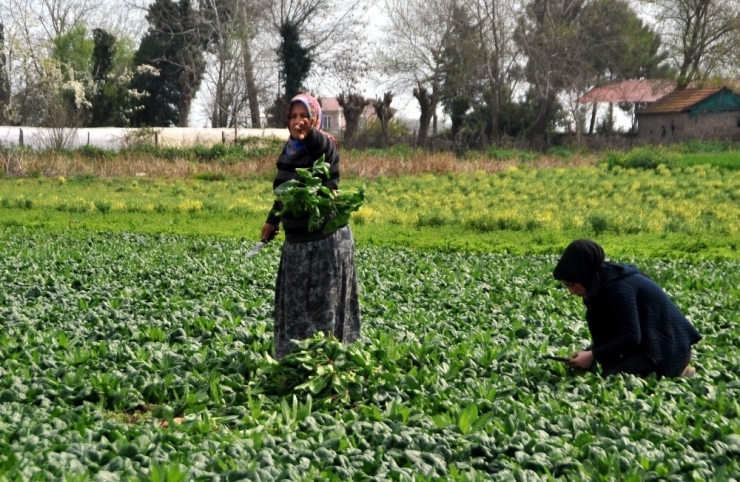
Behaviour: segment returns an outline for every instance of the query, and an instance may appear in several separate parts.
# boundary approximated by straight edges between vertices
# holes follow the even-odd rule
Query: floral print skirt
[[[345,343],[352,343],[360,337],[360,310],[354,256],[354,240],[349,226],[337,230],[329,238],[307,242],[284,242],[276,283],[275,302],[275,322],[274,331],[275,359],[279,359],[289,354],[294,348],[290,341],[305,339],[320,331]]]

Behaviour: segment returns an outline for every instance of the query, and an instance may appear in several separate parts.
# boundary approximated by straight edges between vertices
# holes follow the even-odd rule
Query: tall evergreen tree
[[[281,66],[280,71],[281,79],[284,85],[284,91],[285,97],[289,99],[301,92],[303,83],[307,78],[311,68],[312,62],[309,50],[305,48],[301,45],[298,26],[291,22],[287,22],[281,26],[280,33],[282,40],[278,55]]]
[[[271,119],[270,123],[274,127],[285,127],[285,113],[290,99],[303,90],[303,84],[309,74],[312,64],[312,58],[309,50],[301,45],[300,36],[298,25],[290,21],[286,21],[280,28],[281,43],[277,53],[280,65],[280,80],[283,85],[283,91],[278,96],[273,105],[268,110]]]
[[[480,50],[477,43],[476,28],[467,10],[457,2],[451,4],[450,28],[444,38],[442,55],[443,59],[443,83],[440,93],[440,101],[451,120],[451,135],[454,140],[462,128],[466,114],[481,91],[483,82],[482,71],[479,67]]]
[[[131,107],[132,101],[129,91],[128,78],[116,75],[114,71],[118,47],[115,36],[103,29],[95,29],[93,33],[94,45],[92,60],[92,88],[90,116],[89,123],[90,127],[124,127],[129,124],[128,112]]]
[[[193,8],[190,0],[157,0],[149,6],[147,19],[150,24],[149,30],[142,39],[140,46],[134,57],[134,63],[137,68],[131,86],[146,96],[141,100],[142,108],[133,113],[133,125],[162,126],[176,125],[184,127],[188,125],[188,119],[192,102],[201,82],[205,68],[203,52],[208,38],[203,34],[199,20]],[[147,65],[156,69],[156,74],[151,70]]]

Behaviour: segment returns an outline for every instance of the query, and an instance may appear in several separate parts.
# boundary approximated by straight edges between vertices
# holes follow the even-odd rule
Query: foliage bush
[[[113,160],[117,157],[117,152],[112,149],[107,149],[88,144],[87,144],[80,147],[73,151],[74,153],[78,154],[83,157],[88,159],[101,160]]]
[[[359,127],[352,140],[352,147],[363,148],[379,147],[384,145],[382,129],[381,123],[376,119],[372,119]],[[391,119],[389,126],[389,134],[391,146],[404,142],[411,136],[411,132],[409,128],[405,123],[395,119]]]
[[[738,146],[728,141],[712,140],[696,140],[683,144],[676,145],[678,151],[683,154],[706,153],[723,153],[729,151],[736,150]]]
[[[680,164],[680,158],[679,154],[662,146],[656,147],[641,147],[635,148],[626,152],[618,152],[614,151],[609,153],[602,162],[606,162],[610,170],[615,167],[641,169],[657,169],[661,164],[669,168],[674,168]]]

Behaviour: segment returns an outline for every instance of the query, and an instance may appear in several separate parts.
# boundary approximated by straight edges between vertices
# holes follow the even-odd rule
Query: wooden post
[[[222,144],[226,145],[226,136],[225,131],[222,131]]]
[[[90,143],[90,133],[88,130],[87,135],[87,144],[89,147]]]
[[[159,139],[158,132],[155,132],[155,150],[158,151],[159,145]]]
[[[24,146],[24,136],[23,129],[18,129],[20,130],[19,137],[19,146],[22,147]]]

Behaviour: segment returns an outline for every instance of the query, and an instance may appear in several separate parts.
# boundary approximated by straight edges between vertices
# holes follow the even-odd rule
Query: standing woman
[[[268,240],[277,236],[281,222],[285,237],[276,284],[274,323],[275,358],[279,359],[289,354],[293,349],[290,341],[305,339],[320,331],[345,343],[351,343],[360,337],[360,310],[354,258],[354,241],[349,225],[330,233],[325,233],[320,229],[312,231],[308,229],[309,216],[294,217],[289,213],[278,215],[283,205],[278,199],[273,206],[261,231],[261,240]],[[290,137],[277,161],[277,174],[273,182],[273,190],[286,181],[299,178],[296,168],[310,168],[323,155],[329,166],[329,176],[323,179],[323,186],[337,191],[340,174],[338,150],[334,138],[321,131],[322,111],[318,99],[306,94],[299,94],[290,101],[287,116]]]
[[[593,241],[582,239],[572,242],[565,250],[553,273],[556,279],[562,281],[571,294],[582,297],[586,306],[586,318],[592,339],[592,346],[575,354],[567,363],[571,366],[589,369],[595,361],[601,365],[604,376],[620,373],[631,373],[642,377],[654,372],[659,376],[693,376],[696,370],[690,365],[691,355],[691,346],[699,341],[702,337],[661,288],[649,278],[638,271],[634,266],[606,262],[604,250]]]

